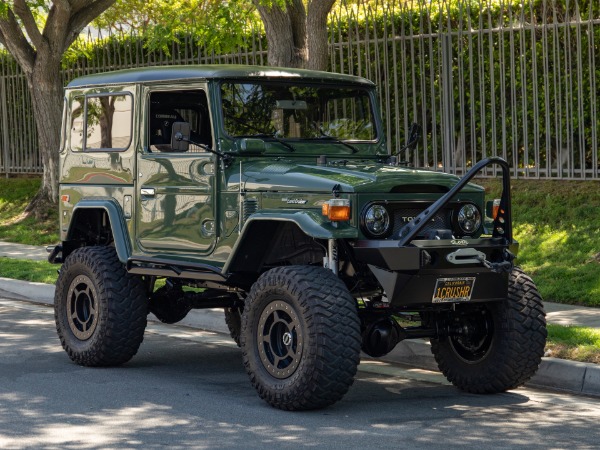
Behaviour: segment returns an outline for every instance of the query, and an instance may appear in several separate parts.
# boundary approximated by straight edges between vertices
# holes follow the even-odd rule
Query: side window
[[[85,150],[107,149],[111,150],[123,150],[128,148],[131,140],[132,118],[132,97],[126,93],[119,95],[108,95],[93,97],[86,97],[86,114],[85,127],[86,133],[85,146]]]
[[[123,150],[128,148],[131,140],[132,120],[132,97],[128,94],[120,94],[116,95],[90,96],[78,96],[73,98],[70,107],[70,122],[68,134],[68,145],[71,151],[96,150],[100,149],[109,150]]]
[[[208,103],[206,93],[202,90],[178,90],[166,92],[164,91],[151,93],[149,99],[149,119],[147,124],[149,148],[150,152],[173,152],[171,145],[171,140],[173,124],[179,122],[187,122],[190,126],[191,133],[189,138],[191,142],[187,152],[205,152],[206,147],[212,148],[212,135],[210,119],[208,112]]]

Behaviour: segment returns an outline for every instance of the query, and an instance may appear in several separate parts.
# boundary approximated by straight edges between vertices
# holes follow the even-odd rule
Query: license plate
[[[461,302],[470,301],[473,290],[474,283],[476,278],[474,277],[466,277],[462,278],[438,278],[436,284],[434,291],[432,301],[433,303],[456,302]]]

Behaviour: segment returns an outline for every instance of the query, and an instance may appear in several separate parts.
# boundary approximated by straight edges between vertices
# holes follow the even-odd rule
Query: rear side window
[[[116,151],[128,149],[131,141],[132,127],[132,95],[123,93],[121,94],[79,97],[73,99],[71,106],[70,147],[72,151],[78,151],[111,150]]]

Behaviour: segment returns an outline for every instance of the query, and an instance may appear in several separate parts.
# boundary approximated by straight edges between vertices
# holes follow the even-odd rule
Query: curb
[[[549,357],[544,357],[536,375],[526,384],[537,387],[541,387],[581,394],[592,396],[600,396],[600,366],[595,364],[570,361]]]
[[[544,356],[536,374],[525,384],[529,386],[591,396],[600,396],[600,365],[566,360]],[[439,371],[427,340],[418,339],[402,341],[389,354],[377,359],[387,362],[400,364],[433,371]],[[49,305],[53,305],[54,295],[54,286],[48,284],[28,282],[0,277],[0,297]],[[179,325],[225,334],[229,334],[224,318],[222,310],[218,309],[192,310],[185,319],[181,321]]]
[[[529,386],[591,396],[600,396],[600,365],[566,360],[549,357],[543,357],[537,372],[525,385]],[[403,364],[434,371],[439,371],[431,350],[429,342],[424,340],[401,341],[393,351],[379,359],[389,362]]]
[[[49,284],[23,281],[0,277],[0,297],[4,297],[17,300],[23,300],[32,301],[38,303],[48,304],[53,305],[55,286]]]

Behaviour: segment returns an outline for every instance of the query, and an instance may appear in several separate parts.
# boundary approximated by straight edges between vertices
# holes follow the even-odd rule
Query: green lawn
[[[43,245],[57,243],[59,239],[58,232],[58,207],[47,211],[45,220],[37,220],[31,217],[25,219],[22,213],[39,188],[41,179],[35,178],[0,178],[0,240],[35,245]]]
[[[589,328],[573,326],[565,326],[550,324],[548,326],[548,341],[546,347],[546,356],[585,362],[600,363],[600,329]]]
[[[58,266],[45,261],[36,261],[12,259],[4,257],[0,257],[0,277],[7,278],[52,284],[56,283]]]
[[[600,306],[600,186],[597,182],[521,180],[513,180],[511,190],[515,238],[520,242],[520,250],[517,262],[535,281],[544,299],[556,302],[589,306]],[[498,192],[500,184],[496,181],[479,181],[478,183],[484,185],[492,192]]]

